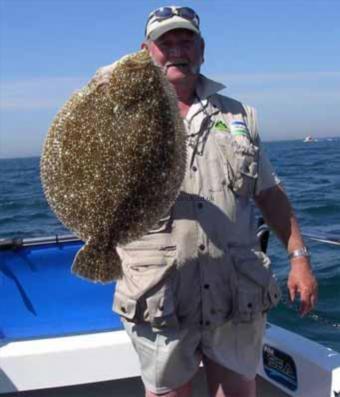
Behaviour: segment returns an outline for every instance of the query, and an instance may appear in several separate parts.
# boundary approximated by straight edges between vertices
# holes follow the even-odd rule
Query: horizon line
[[[30,155],[21,155],[6,157],[0,155],[0,160],[10,160],[23,159],[36,158],[40,158],[42,154],[34,154]],[[264,143],[282,142],[295,141],[299,141],[303,143],[303,138],[298,138],[278,139],[267,139],[261,141]],[[312,138],[318,141],[322,141],[330,139],[340,140],[340,134],[335,136],[318,137],[316,136]]]

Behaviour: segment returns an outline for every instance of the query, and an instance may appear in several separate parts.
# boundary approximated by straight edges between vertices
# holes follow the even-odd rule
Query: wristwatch
[[[288,259],[290,260],[294,258],[301,257],[310,257],[310,253],[307,247],[304,246],[304,247],[294,250],[288,254]]]

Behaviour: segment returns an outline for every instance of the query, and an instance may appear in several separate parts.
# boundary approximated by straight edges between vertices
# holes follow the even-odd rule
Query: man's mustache
[[[174,66],[187,66],[190,68],[190,72],[193,74],[198,74],[200,70],[201,63],[192,65],[187,59],[182,59],[181,58],[171,61],[167,61],[161,68],[165,75],[169,67]]]
[[[163,67],[166,69],[171,66],[176,66],[178,65],[183,66],[187,66],[189,65],[189,61],[185,59],[177,59],[173,61],[169,61],[164,64]]]

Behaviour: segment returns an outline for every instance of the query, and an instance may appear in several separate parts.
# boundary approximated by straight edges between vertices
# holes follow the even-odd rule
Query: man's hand
[[[293,258],[291,261],[291,270],[290,270],[287,284],[291,301],[293,302],[298,294],[300,294],[300,305],[299,312],[301,316],[305,315],[313,309],[317,302],[318,292],[317,283],[315,278],[312,272],[308,259],[302,257],[300,258]]]

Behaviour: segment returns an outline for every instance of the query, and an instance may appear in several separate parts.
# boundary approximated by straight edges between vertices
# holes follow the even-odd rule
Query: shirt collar
[[[189,129],[193,118],[198,114],[202,113],[209,103],[208,98],[214,94],[226,88],[223,84],[210,79],[201,74],[200,74],[197,82],[196,89],[196,98],[194,102],[191,106],[188,113],[185,118],[188,123],[188,127]]]
[[[203,100],[220,91],[226,88],[225,85],[215,81],[208,78],[203,75],[200,75],[197,83],[196,92],[198,96],[201,100]]]

